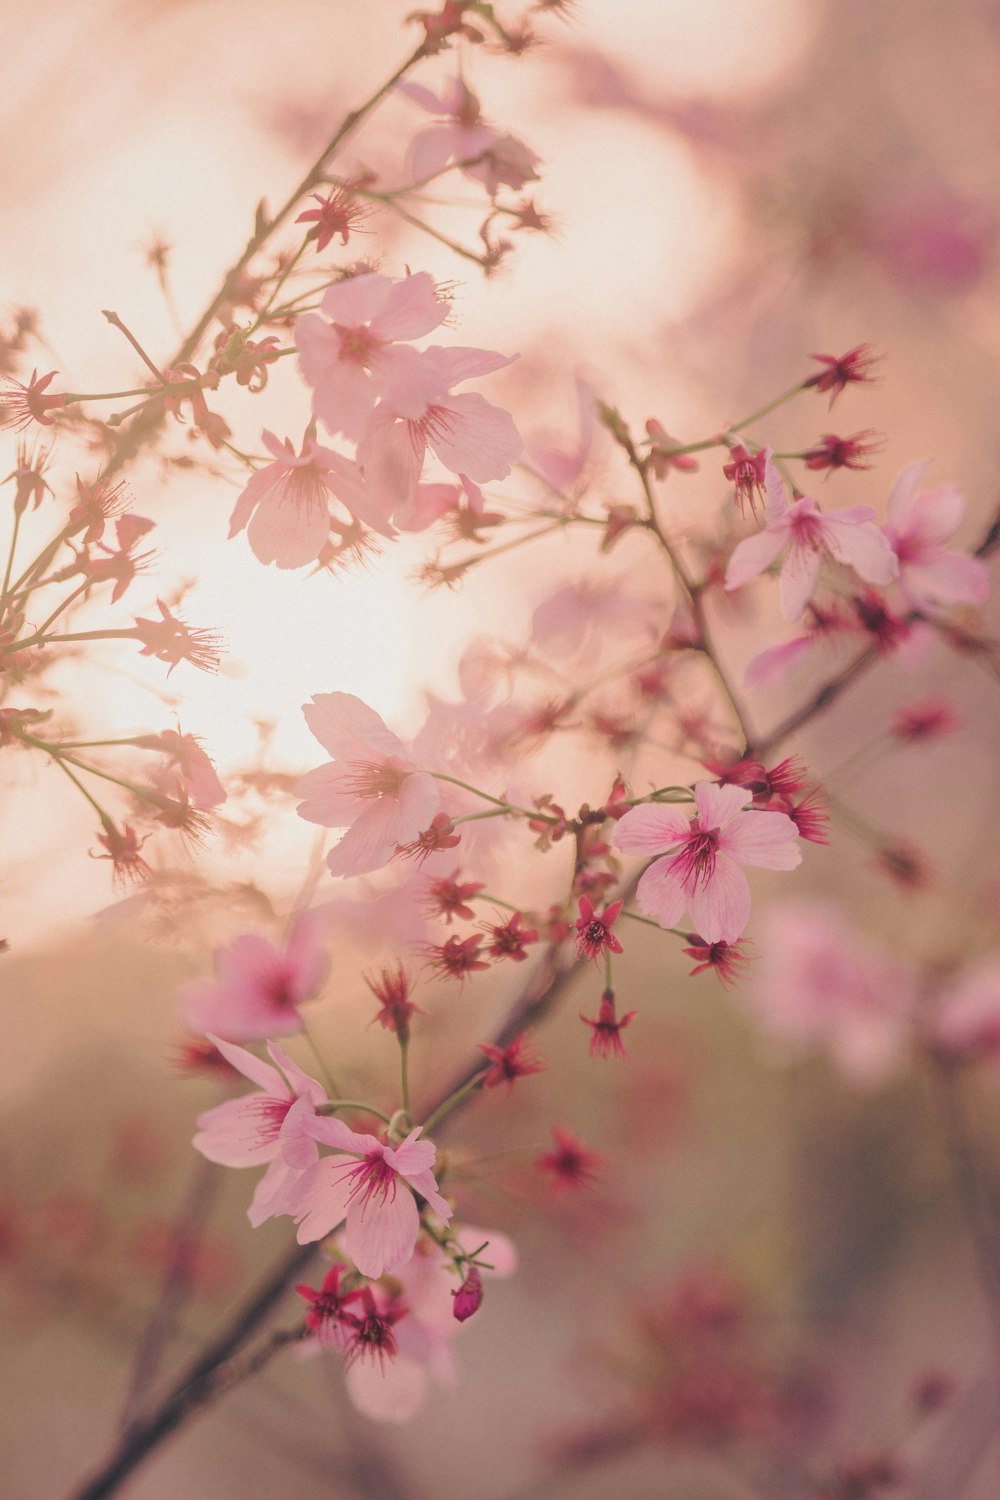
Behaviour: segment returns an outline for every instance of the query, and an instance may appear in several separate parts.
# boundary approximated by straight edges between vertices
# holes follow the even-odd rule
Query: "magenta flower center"
[[[256,1133],[259,1141],[263,1143],[276,1140],[291,1106],[291,1100],[268,1097],[262,1097],[255,1102],[255,1112],[257,1116]]]
[[[340,358],[367,368],[370,364],[373,356],[384,342],[378,338],[365,326],[348,327],[333,323],[339,339],[339,352]]]
[[[354,1184],[349,1195],[349,1200],[359,1197],[364,1208],[373,1203],[378,1207],[383,1206],[390,1197],[395,1198],[397,1187],[397,1174],[380,1153],[372,1153],[347,1170],[345,1176],[353,1180]]]
[[[684,889],[689,892],[707,884],[714,874],[719,840],[719,828],[705,831],[700,828],[699,821],[696,817],[692,820],[691,829],[685,843],[672,860],[672,867],[680,877]]]
[[[797,546],[817,549],[821,547],[823,543],[822,523],[819,517],[808,512],[798,512],[791,517],[792,531],[794,541]]]

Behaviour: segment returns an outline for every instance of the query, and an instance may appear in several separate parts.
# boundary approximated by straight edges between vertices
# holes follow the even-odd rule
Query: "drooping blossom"
[[[294,1033],[303,1029],[299,1007],[319,994],[331,966],[327,950],[316,940],[315,925],[305,918],[297,924],[285,946],[279,948],[259,933],[246,933],[214,952],[215,979],[199,979],[182,988],[179,999],[182,1021],[191,1032],[218,1035],[232,1041],[258,1039]]]
[[[141,850],[149,835],[138,836],[130,824],[124,823],[120,830],[110,817],[103,815],[101,820],[103,829],[96,837],[106,852],[102,854],[92,854],[93,858],[112,861],[112,885],[115,890],[124,890],[131,883],[138,884],[150,877],[151,871],[147,861],[141,856]]]
[[[247,1050],[216,1036],[209,1038],[236,1070],[257,1086],[257,1092],[218,1105],[199,1116],[193,1144],[208,1160],[231,1167],[254,1167],[267,1164],[267,1171],[258,1183],[247,1216],[255,1228],[270,1217],[290,1212],[289,1194],[301,1174],[314,1165],[319,1152],[306,1127],[317,1107],[327,1099],[322,1085],[305,1073],[278,1044],[269,1041],[267,1049],[274,1066],[267,1064]]]
[[[807,379],[803,384],[805,388],[813,388],[820,392],[830,392],[830,407],[836,398],[849,384],[873,381],[876,377],[873,373],[881,358],[870,344],[865,343],[850,349],[845,355],[837,357],[818,353],[811,357],[822,365],[823,369]]]
[[[691,819],[679,806],[649,803],[633,808],[618,821],[615,837],[617,849],[626,854],[659,855],[642,874],[636,891],[639,908],[663,927],[673,927],[687,909],[704,941],[734,943],[740,938],[750,914],[750,890],[741,865],[780,870],[794,869],[801,860],[797,829],[791,819],[781,812],[747,810],[753,796],[749,789],[701,781],[693,789],[698,813]]]
[[[372,212],[371,206],[359,202],[344,188],[338,186],[325,196],[318,194],[310,195],[318,207],[304,211],[297,216],[295,223],[310,223],[311,227],[306,234],[306,241],[313,241],[317,252],[321,253],[335,236],[340,235],[342,245],[347,245],[350,233],[359,231],[360,227]]]
[[[699,934],[688,934],[689,945],[681,949],[685,955],[695,960],[695,965],[689,972],[689,978],[711,970],[724,986],[733,986],[743,977],[743,973],[750,961],[743,945],[723,942],[706,943]]]
[[[481,955],[482,936],[477,933],[464,939],[452,934],[443,944],[429,944],[424,947],[424,954],[435,972],[441,979],[457,979],[463,983],[469,973],[485,970],[490,966]]]
[[[158,621],[139,617],[135,619],[134,635],[142,644],[141,655],[157,658],[169,664],[168,678],[179,661],[186,661],[200,669],[209,672],[217,672],[220,659],[220,638],[217,632],[209,629],[191,627],[174,614],[164,600],[158,599],[157,604],[161,617]]]
[[[772,905],[762,917],[761,959],[753,983],[742,992],[747,1006],[764,1028],[795,1055],[821,1047],[848,1078],[862,1086],[880,1083],[898,1062],[905,1047],[917,994],[916,974],[909,963],[870,944],[842,918],[836,908],[822,902],[797,900]]]
[[[430,1140],[420,1140],[419,1126],[394,1148],[372,1135],[356,1133],[337,1118],[314,1116],[307,1124],[312,1137],[337,1153],[322,1158],[305,1172],[295,1186],[293,1208],[300,1244],[323,1238],[344,1221],[343,1246],[361,1274],[373,1278],[397,1271],[412,1255],[421,1223],[414,1193],[418,1193],[441,1220],[449,1221],[453,1210],[439,1193],[433,1173],[437,1147]]]
[[[364,975],[364,982],[378,1001],[380,1008],[375,1018],[378,1023],[398,1036],[402,1044],[409,1040],[410,1020],[413,1014],[420,1013],[421,1009],[410,999],[410,982],[403,965],[399,962],[394,969],[383,965],[378,977]]]
[[[460,1323],[466,1321],[477,1312],[482,1304],[484,1293],[481,1274],[473,1265],[468,1271],[460,1288],[453,1293],[452,1309],[454,1318]]]
[[[86,544],[98,541],[103,535],[107,521],[122,515],[130,503],[130,496],[124,479],[112,484],[100,476],[91,484],[84,483],[77,474],[75,482],[79,500],[69,511],[69,522],[74,528],[85,527],[83,540]]]
[[[138,553],[136,549],[144,536],[155,527],[155,522],[130,513],[118,517],[115,522],[118,547],[113,549],[99,540],[95,545],[105,556],[83,555],[79,563],[79,569],[91,583],[114,582],[110,602],[117,603],[136,576],[148,563],[154,554],[152,549],[144,553]]]
[[[782,612],[788,621],[799,619],[815,591],[824,555],[853,568],[865,581],[885,586],[898,572],[894,555],[881,531],[873,522],[874,512],[867,506],[846,507],[823,514],[815,501],[805,495],[790,505],[782,479],[768,451],[765,476],[767,498],[764,528],[737,545],[730,559],[725,584],[727,591],[740,588],[766,570],[787,549],[787,555],[781,570],[779,593]]]
[[[401,1423],[410,1420],[424,1400],[432,1381],[453,1388],[458,1376],[453,1345],[461,1333],[461,1323],[455,1316],[456,1291],[461,1296],[452,1259],[426,1236],[420,1236],[411,1259],[393,1274],[400,1287],[396,1298],[381,1285],[371,1288],[377,1304],[387,1311],[395,1300],[408,1311],[394,1329],[398,1353],[383,1369],[364,1363],[353,1364],[347,1373],[346,1386],[351,1402],[365,1415],[374,1420]],[[513,1274],[517,1264],[517,1251],[506,1235],[465,1225],[452,1233],[452,1238],[467,1255],[478,1251],[476,1273],[484,1281]]]
[[[524,962],[528,958],[527,947],[538,941],[538,929],[522,926],[524,919],[522,912],[515,912],[505,923],[482,924],[489,939],[486,950],[487,954],[496,961],[507,959],[517,962]]]
[[[465,176],[483,183],[492,198],[502,184],[517,191],[528,182],[537,180],[539,159],[523,142],[490,126],[481,118],[480,101],[460,76],[447,80],[438,95],[424,86],[409,82],[397,83],[396,89],[425,111],[438,117],[438,121],[416,134],[410,149],[408,164],[413,181],[420,182],[443,171],[448,165],[458,165]]]
[[[65,395],[48,395],[44,394],[57,372],[53,370],[40,378],[34,369],[27,386],[8,374],[0,375],[0,430],[7,429],[20,432],[32,422],[48,426],[53,425],[53,419],[48,412],[66,405],[67,399]]]
[[[423,351],[413,351],[412,359],[381,381],[382,398],[367,424],[356,453],[368,485],[382,502],[409,514],[429,447],[447,470],[481,484],[507,477],[522,451],[522,441],[510,413],[475,392],[454,394],[452,387],[509,365],[513,360],[496,352],[470,348],[433,346]]]
[[[923,461],[909,465],[898,478],[889,495],[885,533],[899,563],[899,587],[912,608],[935,614],[945,607],[984,604],[989,596],[990,580],[986,563],[981,559],[951,550],[944,545],[960,526],[966,507],[966,497],[954,486],[946,485],[921,493],[920,486],[930,463]]]
[[[14,481],[15,495],[13,508],[15,515],[22,515],[30,503],[36,510],[47,493],[55,494],[44,475],[50,463],[52,449],[19,437],[16,445],[14,469],[2,483]]]
[[[302,314],[295,322],[295,340],[302,374],[313,393],[313,411],[332,433],[342,433],[354,443],[361,438],[379,397],[387,390],[405,389],[419,354],[407,341],[422,337],[440,326],[448,314],[448,305],[429,273],[421,272],[396,281],[377,273],[367,273],[337,282],[324,293],[319,312]]]
[[[290,441],[280,442],[272,432],[264,431],[261,439],[275,460],[255,472],[239,497],[230,519],[229,538],[246,529],[251,548],[258,560],[287,570],[317,561],[330,536],[330,499],[338,500],[354,519],[359,519],[382,535],[393,536],[384,508],[374,502],[354,464],[306,435],[297,456]]]
[[[351,1308],[360,1296],[360,1289],[356,1288],[342,1292],[339,1287],[346,1268],[340,1264],[334,1264],[326,1274],[319,1290],[304,1283],[296,1284],[295,1291],[309,1303],[305,1318],[306,1330],[325,1348],[344,1349],[352,1331],[357,1325]]]
[[[431,775],[416,768],[401,741],[390,731],[377,713],[352,694],[338,692],[316,695],[303,709],[309,728],[333,759],[308,773],[298,782],[297,793],[304,798],[297,811],[306,821],[348,830],[326,859],[332,874],[339,876],[356,875],[382,868],[393,856],[398,846],[410,843],[430,824],[441,803],[437,783]]]
[[[591,1028],[590,1055],[595,1058],[615,1057],[623,1060],[627,1055],[620,1034],[631,1022],[637,1013],[634,1009],[620,1016],[616,1012],[614,992],[606,989],[602,994],[597,1018],[591,1018],[580,1013],[580,1019]]]
[[[824,434],[817,443],[803,453],[802,457],[810,470],[831,472],[835,469],[844,468],[855,470],[865,470],[873,467],[864,460],[880,450],[883,441],[878,434],[871,430],[866,430],[845,438],[832,434]]]
[[[505,1048],[489,1044],[478,1044],[479,1049],[491,1064],[483,1076],[483,1087],[490,1088],[505,1086],[509,1092],[517,1079],[544,1071],[546,1066],[534,1051],[526,1033],[520,1033]]]
[[[169,795],[183,796],[196,808],[203,810],[212,809],[226,801],[227,794],[208,755],[202,748],[197,737],[172,730],[164,730],[157,734],[141,736],[137,741],[140,746],[164,753],[168,758],[168,764],[161,773],[154,777],[154,784]]]
[[[764,497],[765,469],[769,455],[768,450],[760,450],[752,455],[743,444],[737,443],[731,449],[730,462],[723,465],[723,474],[735,485],[735,502],[742,513],[747,502],[755,516],[757,501]]]
[[[450,876],[431,879],[426,886],[425,909],[428,915],[443,920],[448,926],[455,917],[471,921],[474,916],[474,909],[466,903],[486,887],[480,882],[458,882],[459,869],[455,869]]]

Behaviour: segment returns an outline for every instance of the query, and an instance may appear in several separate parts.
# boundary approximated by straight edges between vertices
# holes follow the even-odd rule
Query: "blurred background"
[[[788,1059],[763,1032],[743,989],[724,991],[651,930],[635,928],[618,984],[624,1008],[637,1008],[626,1066],[591,1062],[578,1012],[595,1013],[599,982],[586,974],[538,1036],[550,1070],[464,1116],[455,1167],[464,1218],[512,1234],[522,1262],[461,1336],[459,1388],[435,1391],[409,1427],[372,1424],[346,1403],[339,1362],[283,1360],[185,1431],[130,1481],[135,1500],[272,1495],[508,1500],[565,1494],[722,1500],[818,1495],[840,1465],[902,1444],[909,1476],[893,1493],[988,1500],[1000,1486],[988,1326],[931,1083],[903,1058],[876,1087],[860,1088],[821,1054]],[[492,279],[384,212],[369,222],[385,270],[424,269],[453,284],[457,340],[522,356],[492,387],[535,444],[575,445],[578,377],[630,417],[694,440],[754,409],[815,369],[808,357],[871,342],[884,356],[878,384],[848,389],[832,412],[810,393],[755,431],[778,449],[806,448],[828,429],[887,436],[872,471],[821,480],[823,504],[883,504],[902,465],[922,457],[970,497],[960,544],[975,545],[998,505],[1000,4],[983,0],[584,0],[545,20],[542,44],[513,59],[468,47],[463,64],[489,118],[523,138],[544,161],[536,199],[556,221],[552,235],[516,235],[516,251]],[[287,1225],[246,1228],[247,1175],[205,1168],[189,1147],[194,1116],[217,1098],[217,1084],[178,1072],[176,991],[210,966],[213,945],[286,912],[312,852],[312,834],[285,804],[236,814],[202,860],[173,863],[161,905],[109,898],[106,866],[86,859],[93,815],[25,756],[2,766],[0,1015],[0,1488],[14,1500],[67,1496],[114,1436],[143,1328],[182,1232],[194,1234],[193,1280],[169,1347],[168,1370],[195,1348],[287,1241]],[[53,11],[0,5],[5,50],[0,127],[3,321],[32,306],[61,389],[114,389],[134,383],[133,357],[100,313],[111,307],[163,358],[245,243],[259,199],[278,203],[343,115],[413,46],[406,2],[225,0],[67,0]],[[263,759],[293,775],[322,760],[298,709],[315,692],[357,692],[404,735],[421,728],[429,694],[456,700],[460,651],[474,634],[522,644],[554,578],[621,577],[658,600],[666,627],[674,600],[638,538],[601,559],[590,541],[562,535],[476,571],[474,587],[426,593],[411,582],[429,539],[409,537],[361,571],[306,579],[264,568],[225,532],[241,478],[222,462],[185,468],[145,459],[128,473],[137,512],[155,518],[163,574],[190,581],[185,617],[220,630],[230,649],[220,678],[172,674],[114,642],[53,674],[77,723],[109,737],[176,726],[201,736],[227,784],[249,785]],[[871,741],[895,705],[946,691],[962,724],[951,740],[872,767],[850,790],[855,813],[922,853],[930,876],[919,892],[892,884],[847,827],[808,852],[794,891],[833,905],[844,920],[897,955],[941,968],[999,945],[997,681],[937,644],[915,662],[886,661],[791,746],[824,779]],[[349,1035],[352,1082],[377,1094],[396,1066],[388,1042],[373,1032],[359,971],[415,940],[380,915],[364,918],[324,881],[336,971],[316,1028],[335,1056]],[[433,1010],[414,1056],[428,1098],[518,992],[506,972]],[[531,789],[600,802],[619,763],[605,736],[580,734],[516,768]],[[287,361],[257,404],[221,391],[215,403],[249,451],[263,426],[298,437],[307,399]],[[556,1196],[526,1164],[558,1122],[606,1158],[591,1189]],[[399,181],[404,146],[425,117],[391,99],[340,160]],[[667,481],[671,525],[709,537],[732,505],[712,455],[695,476]],[[768,597],[719,610],[719,639],[733,674],[784,630]],[[491,855],[517,901],[543,908],[565,885],[564,851],[525,861],[516,840]],[[627,476],[598,436],[584,475],[596,503],[634,503]],[[986,1075],[969,1087],[977,1146],[999,1161],[996,1084]],[[766,729],[809,694],[807,676],[745,698],[754,724]],[[480,217],[460,189],[433,216],[438,227],[473,243]],[[157,240],[170,244],[171,301],[164,301],[148,258]],[[678,767],[650,752],[629,774],[665,785]],[[134,612],[148,616],[163,585],[152,575],[133,587]],[[708,682],[692,676],[688,711],[719,714]],[[789,891],[767,875],[754,881],[755,913]],[[431,85],[451,73],[448,53],[420,74]],[[475,1162],[508,1147],[527,1154],[480,1170]]]

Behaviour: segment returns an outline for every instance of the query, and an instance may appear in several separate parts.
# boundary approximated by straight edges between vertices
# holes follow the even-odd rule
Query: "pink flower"
[[[420,182],[441,172],[450,165],[459,165],[465,176],[483,183],[492,198],[502,184],[517,191],[528,182],[537,180],[539,159],[524,143],[487,125],[481,118],[479,100],[459,76],[446,82],[438,96],[420,84],[398,83],[396,89],[426,111],[439,117],[439,122],[419,132],[410,148],[409,169],[414,182]]]
[[[398,846],[411,843],[429,825],[440,805],[438,786],[431,774],[417,770],[399,739],[387,728],[380,716],[353,695],[339,692],[316,695],[303,709],[310,730],[330,754],[333,760],[305,774],[296,790],[305,799],[296,810],[306,821],[348,830],[326,860],[333,875],[356,875],[379,869],[391,860]]]
[[[505,478],[520,455],[523,443],[509,413],[476,393],[452,394],[453,385],[493,372],[514,362],[499,353],[469,348],[433,346],[425,351],[413,351],[413,358],[382,382],[383,398],[368,423],[357,453],[367,483],[377,495],[409,519],[428,446],[447,470],[480,484]]]
[[[394,1275],[401,1285],[400,1300],[409,1311],[396,1327],[397,1355],[383,1370],[359,1362],[347,1371],[347,1392],[353,1404],[370,1419],[400,1423],[411,1419],[425,1398],[432,1379],[448,1387],[457,1384],[457,1371],[453,1346],[462,1329],[454,1314],[457,1282],[451,1259],[425,1237],[420,1238],[410,1259]],[[465,1225],[452,1236],[468,1254],[478,1250],[481,1262],[478,1273],[483,1279],[513,1275],[517,1262],[517,1251],[506,1235]],[[389,1304],[388,1294],[378,1286],[373,1295]]]
[[[771,907],[763,920],[762,956],[757,979],[746,994],[747,1004],[764,1026],[797,1054],[814,1047],[825,1048],[844,1074],[859,1085],[873,1085],[885,1078],[897,1062],[906,1043],[910,1012],[917,994],[916,977],[910,965],[866,943],[832,908],[819,902],[788,901]]]
[[[421,1225],[414,1193],[419,1193],[438,1217],[449,1221],[453,1210],[438,1192],[432,1169],[436,1158],[436,1146],[430,1140],[418,1140],[422,1129],[416,1128],[395,1148],[371,1135],[356,1133],[337,1118],[315,1116],[307,1124],[313,1138],[333,1148],[337,1154],[323,1158],[305,1172],[295,1186],[292,1209],[297,1223],[300,1244],[322,1239],[346,1219],[343,1246],[361,1274],[374,1279],[397,1270],[411,1257]]]
[[[304,919],[297,924],[285,948],[277,948],[260,934],[244,934],[214,952],[215,979],[200,979],[184,987],[179,998],[183,1023],[191,1031],[202,1035],[214,1033],[231,1040],[249,1040],[293,1033],[303,1029],[298,1007],[318,994],[329,972],[329,955],[316,941],[313,924]]]
[[[330,499],[338,499],[353,520],[360,520],[386,536],[394,535],[383,509],[373,502],[354,463],[306,436],[298,456],[287,439],[282,444],[271,431],[264,431],[261,439],[276,460],[255,472],[237,500],[230,522],[230,539],[247,527],[250,545],[257,558],[265,564],[275,562],[279,568],[301,567],[318,559],[330,536]]]
[[[268,1042],[268,1051],[276,1067],[268,1065],[243,1048],[212,1035],[211,1040],[228,1062],[258,1087],[258,1092],[218,1105],[199,1116],[194,1145],[208,1160],[231,1167],[251,1167],[269,1163],[267,1171],[258,1184],[247,1215],[255,1228],[271,1216],[290,1212],[288,1194],[302,1172],[315,1164],[318,1152],[305,1124],[326,1097],[322,1086],[299,1068],[277,1043]]]
[[[930,464],[923,460],[907,467],[893,486],[888,503],[888,519],[884,531],[898,560],[900,589],[912,607],[932,613],[954,605],[984,605],[989,595],[989,572],[983,560],[946,549],[944,544],[959,527],[966,507],[965,497],[956,487],[948,485],[920,494],[919,485]]]
[[[295,337],[302,374],[313,391],[313,410],[332,433],[340,432],[356,443],[361,437],[379,397],[387,387],[403,384],[419,352],[396,341],[417,339],[436,329],[447,316],[448,306],[429,273],[423,272],[395,281],[374,272],[338,281],[324,293],[320,313],[306,313],[296,320]]]
[[[741,864],[779,870],[794,869],[801,861],[797,830],[791,819],[779,812],[746,810],[753,797],[749,789],[701,781],[693,789],[698,814],[690,820],[680,807],[649,803],[631,809],[617,823],[616,844],[623,854],[660,855],[643,874],[636,893],[641,910],[665,928],[675,926],[684,910],[688,910],[704,943],[737,942],[750,916],[750,892]]]
[[[963,971],[941,996],[932,1028],[932,1040],[949,1056],[965,1059],[986,1056],[995,1067],[1000,1061],[1000,961],[994,956],[979,961]]]
[[[220,651],[220,638],[216,632],[208,629],[191,627],[173,613],[163,600],[157,599],[161,620],[152,620],[136,617],[134,635],[142,644],[141,655],[152,656],[169,663],[168,677],[180,661],[186,661],[205,671],[214,672],[218,670]]]
[[[182,798],[198,809],[207,810],[222,804],[227,798],[227,792],[221,783],[210,758],[199,743],[197,737],[172,730],[165,730],[155,735],[141,736],[138,742],[141,746],[159,751],[168,756],[168,766],[153,780],[158,788],[168,794]]]
[[[787,547],[787,556],[781,571],[780,598],[782,612],[789,622],[799,619],[816,589],[824,554],[853,568],[867,582],[886,585],[897,574],[896,561],[881,531],[871,522],[875,512],[864,506],[842,508],[824,515],[815,501],[804,496],[790,505],[779,473],[769,453],[765,468],[766,503],[764,529],[741,542],[734,551],[728,566],[725,585],[727,590],[738,589],[766,570]]]
[[[129,513],[118,518],[115,523],[118,546],[116,550],[99,541],[96,545],[105,557],[82,556],[79,569],[92,583],[114,581],[110,602],[117,603],[138,573],[142,570],[154,554],[152,549],[144,553],[137,553],[136,548],[143,537],[154,528],[155,522]]]

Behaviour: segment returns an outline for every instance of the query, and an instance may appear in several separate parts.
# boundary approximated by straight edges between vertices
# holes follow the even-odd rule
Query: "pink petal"
[[[440,356],[448,388],[469,379],[486,375],[514,364],[519,356],[505,356],[497,352],[468,347],[453,346],[443,347],[434,346],[428,353],[432,352]]]
[[[281,1157],[275,1157],[256,1187],[247,1215],[252,1227],[257,1228],[269,1218],[290,1212],[293,1195],[300,1173],[287,1164]]]
[[[415,492],[423,466],[426,443],[419,429],[400,421],[388,406],[379,406],[369,422],[357,450],[358,461],[363,469],[366,483],[375,495],[390,509],[409,502]]]
[[[297,1098],[304,1098],[316,1105],[327,1099],[324,1087],[300,1067],[277,1043],[268,1042],[268,1052],[272,1059],[286,1077],[292,1094]]]
[[[670,859],[663,858],[655,861],[642,875],[637,885],[637,901],[642,914],[653,918],[664,928],[675,926],[686,906],[687,896],[680,876],[674,870]]]
[[[944,605],[983,605],[990,596],[990,575],[988,567],[981,559],[954,552],[943,552],[932,561],[922,564],[904,565],[902,571],[902,586],[906,594],[917,602]]]
[[[309,1123],[309,1131],[314,1139],[341,1151],[362,1157],[382,1149],[377,1138],[367,1133],[355,1132],[336,1116],[329,1115],[316,1116]]]
[[[752,799],[752,792],[748,789],[733,785],[719,785],[712,782],[702,781],[695,784],[693,790],[701,827],[705,829],[725,828],[741,816],[742,811]]]
[[[280,1098],[290,1097],[290,1091],[280,1073],[250,1052],[215,1035],[209,1034],[209,1039],[232,1066],[271,1097]]]
[[[345,1163],[341,1157],[326,1157],[300,1175],[291,1195],[290,1208],[298,1223],[297,1239],[299,1244],[306,1244],[325,1237],[344,1220],[348,1211],[353,1184],[345,1174]]]
[[[740,815],[725,830],[720,841],[721,847],[739,863],[768,869],[787,870],[797,867],[801,863],[802,853],[796,825],[786,814],[778,812],[750,810]]]
[[[693,924],[700,936],[708,943],[723,941],[729,943],[735,942],[742,934],[750,915],[751,900],[748,882],[738,864],[720,849],[710,879],[696,887],[690,894],[689,906]]]
[[[259,1094],[251,1094],[240,1099],[230,1100],[201,1114],[197,1119],[198,1131],[193,1142],[195,1148],[210,1161],[233,1167],[256,1166],[270,1161],[278,1154],[277,1129],[272,1135],[261,1131],[262,1109],[269,1101]]]
[[[321,310],[331,322],[350,328],[362,327],[372,322],[388,304],[393,288],[392,280],[378,273],[367,273],[338,281],[326,290],[321,302]]]
[[[765,571],[776,559],[788,542],[788,528],[777,526],[769,526],[755,535],[741,541],[731,555],[726,571],[725,588],[731,590],[742,587]]]
[[[433,1172],[429,1168],[423,1171],[409,1172],[403,1174],[414,1190],[426,1199],[427,1203],[438,1216],[447,1222],[451,1219],[453,1211],[450,1205],[439,1192]]]
[[[414,1129],[396,1148],[385,1150],[385,1160],[400,1173],[407,1176],[430,1169],[435,1163],[437,1152],[435,1144],[429,1139],[420,1140],[421,1128]]]
[[[302,707],[309,729],[334,760],[370,762],[405,755],[404,746],[376,712],[355,695],[342,692],[313,694],[311,702]]]
[[[650,803],[632,808],[618,820],[614,833],[614,845],[621,853],[643,855],[659,854],[686,838],[690,832],[690,814],[675,806]]]
[[[339,842],[327,855],[327,865],[333,875],[345,877],[368,873],[383,868],[392,859],[399,844],[411,840],[419,829],[401,839],[398,804],[389,798],[370,804],[347,830]]]
[[[466,475],[478,484],[505,478],[521,454],[522,441],[509,412],[487,401],[476,392],[450,397],[446,406],[440,408],[440,419],[428,431],[428,440],[442,463],[453,472]]]
[[[449,111],[443,96],[436,95],[429,89],[422,85],[408,81],[401,81],[394,85],[395,91],[405,96],[429,113],[440,116],[447,115]]]
[[[344,1247],[361,1274],[374,1279],[401,1268],[412,1255],[420,1227],[419,1213],[412,1193],[397,1182],[395,1194],[390,1193],[384,1202],[373,1199],[363,1202],[356,1199],[348,1208]]]
[[[437,328],[447,318],[449,307],[447,301],[438,295],[434,278],[426,271],[407,276],[393,285],[383,310],[373,322],[373,330],[379,338],[392,341],[417,339]]]
[[[301,1095],[291,1107],[285,1117],[279,1133],[279,1157],[298,1172],[309,1168],[318,1160],[318,1149],[309,1125],[315,1117],[315,1100]]]
[[[519,1257],[516,1246],[507,1235],[495,1230],[483,1230],[475,1226],[465,1225],[455,1232],[455,1237],[464,1250],[471,1253],[488,1240],[487,1248],[482,1253],[482,1258],[491,1263],[493,1269],[483,1274],[503,1277],[513,1275],[517,1270]]]
[[[346,1389],[352,1404],[361,1414],[372,1420],[404,1424],[412,1419],[424,1401],[428,1387],[428,1376],[425,1369],[414,1361],[400,1355],[383,1366],[359,1360],[350,1365],[345,1374]]]
[[[816,645],[816,638],[811,635],[797,637],[764,650],[753,657],[744,671],[744,681],[750,688],[763,689],[774,687],[783,682],[796,662],[808,655]]]
[[[789,508],[789,501],[782,476],[771,454],[771,450],[767,450],[765,465],[765,488],[766,498],[765,519],[769,526],[781,519]]]
[[[397,843],[409,843],[428,827],[441,805],[440,785],[430,773],[416,772],[406,777],[399,794],[397,815],[398,819]]]
[[[330,762],[316,768],[302,776],[295,787],[296,795],[304,799],[296,809],[299,816],[306,820],[332,828],[348,827],[358,814],[363,802],[355,793],[342,790],[346,773],[344,764]]]
[[[836,560],[851,567],[865,581],[881,585],[887,584],[897,575],[898,567],[896,557],[887,539],[877,526],[866,520],[858,524],[852,521],[845,510],[832,512],[823,518],[823,536],[826,547]],[[853,507],[859,512],[868,507]]]
[[[887,504],[887,517],[889,523],[896,532],[904,532],[909,528],[913,506],[923,477],[929,467],[929,460],[922,460],[912,464],[903,470],[890,491]]]
[[[822,556],[819,550],[808,545],[792,545],[781,571],[779,587],[779,600],[784,618],[790,622],[797,620],[803,613],[816,588],[822,561]]]
[[[317,560],[329,536],[330,526],[329,504],[325,493],[318,488],[306,493],[294,493],[283,487],[275,490],[259,503],[247,527],[248,540],[256,557],[264,564],[276,563],[282,569],[302,567]]]

